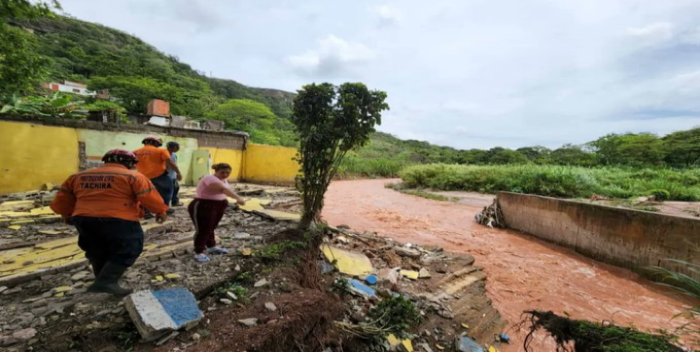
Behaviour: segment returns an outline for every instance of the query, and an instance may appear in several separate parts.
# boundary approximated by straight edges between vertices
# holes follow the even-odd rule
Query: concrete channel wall
[[[642,270],[646,267],[660,265],[669,269],[700,279],[700,275],[690,272],[682,266],[662,262],[670,258],[700,264],[700,219],[685,218],[649,212],[617,208],[546,197],[506,192],[498,192],[498,201],[508,227],[569,248],[596,260],[637,271],[649,277],[648,273]]]

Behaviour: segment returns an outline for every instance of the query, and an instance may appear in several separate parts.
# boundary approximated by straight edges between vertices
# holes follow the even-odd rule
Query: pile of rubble
[[[301,346],[310,351],[370,351],[383,349],[409,351],[496,351],[498,344],[507,339],[502,333],[505,322],[485,295],[485,275],[471,256],[450,254],[436,247],[401,244],[375,234],[357,233],[345,227],[331,230],[316,251],[310,251],[305,235],[289,231],[295,226],[301,204],[297,192],[291,189],[244,186],[237,191],[249,200],[241,209],[231,205],[217,231],[223,245],[231,250],[230,254],[211,257],[213,261],[203,264],[192,260],[192,226],[185,209],[180,206],[166,224],[144,223],[146,235],[144,254],[125,276],[124,283],[138,292],[123,300],[103,294],[86,293],[86,288],[94,279],[81,251],[75,249],[75,231],[66,225],[33,223],[14,229],[0,227],[0,234],[24,245],[0,251],[0,299],[0,348],[10,351],[73,351],[153,350],[160,351],[282,351]],[[369,311],[383,300],[398,295],[408,298],[424,319],[400,338],[388,333],[380,345],[346,334],[339,324],[353,325],[366,321]],[[139,316],[139,307],[158,306],[165,310],[169,306],[194,306],[192,321],[151,326]],[[349,295],[341,295],[330,289],[339,281],[347,282]],[[171,303],[169,295],[179,296],[189,304]],[[32,201],[34,206],[21,209],[25,213],[46,205]],[[191,199],[192,189],[182,191],[185,204]],[[140,300],[160,300],[158,304],[139,304]]]

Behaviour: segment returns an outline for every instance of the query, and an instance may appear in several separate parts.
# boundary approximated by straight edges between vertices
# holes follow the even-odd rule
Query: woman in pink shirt
[[[212,166],[216,174],[204,176],[199,182],[196,191],[195,199],[188,205],[188,211],[196,229],[194,241],[195,251],[195,261],[204,262],[211,260],[206,254],[226,254],[229,250],[216,246],[215,236],[214,232],[220,221],[228,205],[227,196],[235,199],[239,205],[245,205],[245,200],[230,189],[227,180],[232,170],[231,165],[224,163],[220,163]]]

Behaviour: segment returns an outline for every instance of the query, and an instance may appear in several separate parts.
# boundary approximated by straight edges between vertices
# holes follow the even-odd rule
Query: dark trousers
[[[223,216],[229,202],[225,200],[220,201],[199,199],[195,199],[188,205],[188,212],[195,226],[195,233],[194,244],[196,253],[204,253],[208,247],[212,247],[216,246],[215,235],[215,230]]]
[[[151,179],[151,181],[154,185],[156,189],[163,199],[165,204],[169,206],[170,204],[172,193],[173,185],[172,181],[166,172],[162,175],[155,178]]]
[[[143,250],[144,238],[144,234],[139,222],[113,218],[105,218],[76,216],[71,219],[79,233],[78,244],[81,249],[86,252],[86,256],[93,266],[97,273],[99,273],[99,268],[103,267],[108,261],[126,267],[132,266]]]
[[[171,206],[177,206],[180,202],[178,195],[180,188],[179,183],[180,182],[175,179],[171,179],[173,186],[173,188],[171,200]]]

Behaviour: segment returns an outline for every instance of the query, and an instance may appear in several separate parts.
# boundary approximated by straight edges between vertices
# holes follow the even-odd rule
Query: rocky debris
[[[415,249],[414,249],[407,247],[395,247],[394,250],[398,255],[414,259],[417,259],[421,257],[421,252]]]
[[[233,302],[231,299],[222,298],[222,299],[218,300],[222,303],[226,305],[230,305],[234,303]]]
[[[505,220],[499,205],[496,197],[490,206],[485,207],[481,213],[476,213],[475,218],[476,222],[482,225],[492,228],[497,227],[502,228],[506,228]]]
[[[267,310],[272,311],[276,311],[277,309],[276,305],[272,302],[266,302],[264,305]]]
[[[189,290],[181,287],[173,289],[140,291],[132,294],[125,298],[125,307],[143,339],[147,341],[152,341],[161,337],[165,334],[183,328],[188,329],[196,325],[203,317],[203,313],[199,310],[196,298]]]
[[[256,318],[249,318],[245,319],[239,319],[238,322],[248,327],[256,326],[258,321],[258,319]]]
[[[265,286],[269,284],[270,283],[266,280],[268,279],[262,279],[256,282],[255,281],[254,287],[257,288]]]

